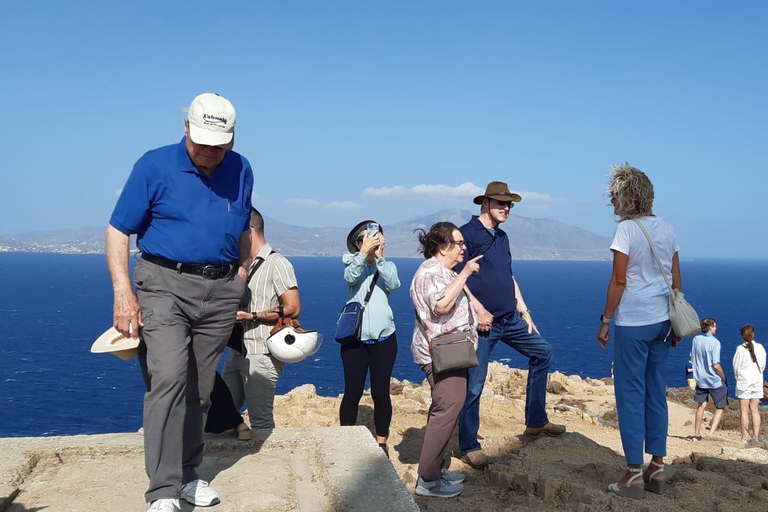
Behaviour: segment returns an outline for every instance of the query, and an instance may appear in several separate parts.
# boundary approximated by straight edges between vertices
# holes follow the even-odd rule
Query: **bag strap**
[[[266,260],[266,258],[275,253],[273,252],[275,251],[270,251],[266,257],[262,259],[258,259],[248,274],[247,283],[250,284],[251,279],[252,279],[256,272],[260,267]]]
[[[673,292],[673,289],[668,279],[654,245],[648,233],[643,225],[636,219],[632,219],[635,224],[640,227],[648,242],[650,246],[652,252],[655,258],[665,282],[670,290],[670,292]]]
[[[380,272],[376,271],[373,278],[368,291],[365,297],[363,304],[362,303],[363,308],[366,306],[370,299],[379,277],[379,273]]]

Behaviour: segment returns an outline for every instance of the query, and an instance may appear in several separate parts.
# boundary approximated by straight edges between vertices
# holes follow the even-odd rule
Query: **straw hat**
[[[93,344],[91,348],[91,353],[109,353],[118,357],[124,360],[129,360],[137,356],[140,340],[137,338],[126,337],[120,333],[112,326],[100,336]]]

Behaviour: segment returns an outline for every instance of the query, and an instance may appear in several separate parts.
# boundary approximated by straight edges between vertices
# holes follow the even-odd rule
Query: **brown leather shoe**
[[[493,459],[481,450],[476,450],[465,453],[462,459],[465,463],[476,469],[480,469],[483,468],[492,462],[493,462]]]
[[[528,437],[534,439],[538,438],[542,435],[546,435],[552,437],[556,437],[561,435],[566,432],[566,427],[563,425],[558,425],[550,422],[545,425],[541,427],[526,427],[524,434]]]

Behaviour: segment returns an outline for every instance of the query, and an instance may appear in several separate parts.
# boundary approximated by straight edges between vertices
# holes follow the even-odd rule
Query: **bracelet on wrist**
[[[519,314],[522,315],[528,314],[529,315],[531,314],[531,310],[530,309],[527,309],[519,311]]]

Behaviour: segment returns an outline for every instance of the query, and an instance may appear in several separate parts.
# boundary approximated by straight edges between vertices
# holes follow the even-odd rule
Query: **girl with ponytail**
[[[742,343],[737,349],[733,361],[734,372],[736,379],[736,395],[739,400],[741,422],[742,440],[746,442],[758,439],[761,421],[759,410],[759,404],[763,396],[763,374],[766,364],[766,351],[760,343],[755,342],[755,334],[754,327],[750,325],[744,325],[741,330]],[[749,434],[749,423],[751,415],[753,431],[751,438]]]

